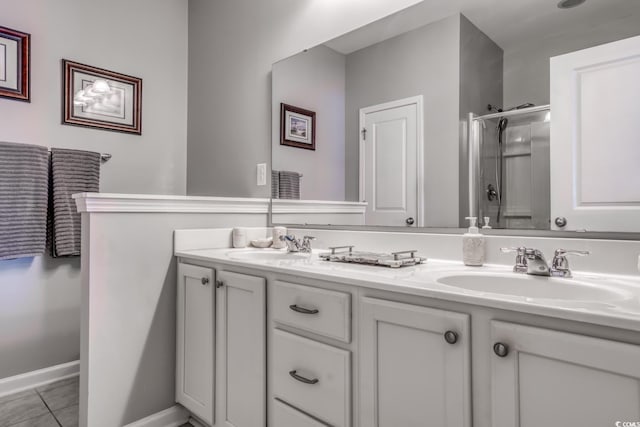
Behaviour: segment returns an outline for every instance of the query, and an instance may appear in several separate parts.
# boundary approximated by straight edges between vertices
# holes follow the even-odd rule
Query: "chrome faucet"
[[[566,255],[573,255],[584,256],[589,255],[589,251],[585,251],[558,249],[555,251],[551,266],[547,263],[543,253],[537,249],[521,247],[515,248],[501,248],[502,253],[514,252],[517,254],[516,261],[513,271],[519,273],[524,273],[532,275],[560,277],[567,278],[571,278],[572,274],[569,268],[569,264]]]
[[[312,252],[311,241],[316,239],[312,236],[303,236],[302,242],[293,235],[283,235],[285,236],[280,236],[280,240],[285,242],[287,246],[287,252],[295,252],[310,253]]]
[[[527,261],[527,269],[526,273],[531,275],[550,276],[550,271],[549,266],[545,258],[543,253],[537,249],[527,248],[525,251],[525,257]]]

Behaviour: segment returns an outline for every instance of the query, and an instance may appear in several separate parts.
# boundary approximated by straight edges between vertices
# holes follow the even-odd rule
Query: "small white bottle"
[[[246,229],[244,228],[233,228],[232,231],[232,244],[234,248],[243,248],[247,246],[247,236]]]
[[[484,225],[482,227],[483,231],[485,229],[492,229],[492,227],[490,225],[490,217],[486,216],[484,216]]]
[[[274,226],[272,232],[272,240],[273,238],[272,248],[277,249],[281,249],[286,247],[286,243],[285,242],[281,240],[281,237],[287,234],[287,230],[286,227],[276,226]]]
[[[468,232],[463,235],[463,261],[466,266],[482,266],[485,258],[485,239],[483,235],[479,233],[479,230],[477,226],[477,217],[465,217],[470,223]]]

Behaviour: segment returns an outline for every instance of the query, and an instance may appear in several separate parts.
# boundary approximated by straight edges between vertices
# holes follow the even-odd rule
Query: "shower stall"
[[[483,226],[487,217],[492,228],[504,228],[550,230],[550,105],[538,106],[524,104],[505,111],[489,106],[495,112],[481,116],[469,115],[470,142],[471,140],[470,175],[472,179],[470,202],[473,216],[478,216]]]

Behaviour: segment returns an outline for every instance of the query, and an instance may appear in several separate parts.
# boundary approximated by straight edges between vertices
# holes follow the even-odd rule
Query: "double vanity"
[[[328,262],[319,257],[327,249],[304,253],[270,249],[233,249],[212,244],[215,249],[175,249],[178,260],[178,330],[176,399],[199,419],[212,426],[259,427],[356,426],[363,427],[462,426],[489,427],[539,426],[614,426],[616,421],[640,421],[640,281],[637,276],[619,276],[574,272],[573,278],[545,277],[513,272],[513,266],[464,267],[461,262],[429,259],[422,265],[394,268]]]

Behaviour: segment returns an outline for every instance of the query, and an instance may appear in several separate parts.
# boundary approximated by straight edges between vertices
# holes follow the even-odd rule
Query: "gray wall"
[[[615,21],[610,21],[604,25],[585,25],[581,31],[571,34],[567,34],[535,40],[515,51],[505,51],[504,62],[504,105],[509,108],[529,101],[537,105],[550,104],[550,79],[549,58],[555,56],[640,34],[640,29],[632,19],[622,18]],[[619,34],[613,38],[611,34]],[[615,25],[615,31],[610,28]]]
[[[460,15],[455,15],[445,19],[352,53],[347,56],[346,138],[346,200],[358,200],[359,109],[365,107],[404,98],[420,95],[424,95],[425,167],[425,226],[458,226],[458,162],[459,70],[460,66],[459,45]]]
[[[189,96],[187,193],[195,195],[266,197],[270,195],[269,186],[256,187],[256,163],[270,162],[271,117],[271,94],[270,71],[273,63],[418,2],[420,0],[368,0],[365,8],[362,2],[272,0],[267,2],[251,0],[218,1],[206,0],[189,0]]]
[[[466,17],[461,15],[460,28],[460,153],[459,159],[460,193],[460,201],[459,220],[460,226],[465,226],[469,223],[464,219],[469,215],[468,180],[468,133],[467,128],[469,112],[479,115],[488,113],[486,104],[502,105],[503,93],[503,51],[499,46],[470,21]]]
[[[101,190],[107,192],[185,194],[186,188],[187,2],[171,0],[114,0],[107,2],[63,0],[0,0],[1,25],[30,33],[32,37],[31,104],[0,98],[0,140],[109,152],[114,157],[102,167]],[[46,256],[0,262],[0,378],[79,359],[80,300],[79,259],[52,259]],[[61,58],[69,59],[143,78],[143,135],[139,136],[60,125]]]
[[[345,148],[344,144],[345,98],[345,74],[346,60],[345,56],[325,46],[319,46],[274,64],[272,71],[272,169],[295,171],[304,174],[301,183],[301,199],[310,200],[326,200],[345,201],[344,180]],[[280,106],[281,102],[316,112],[316,151],[280,145]]]

